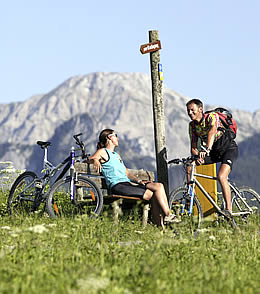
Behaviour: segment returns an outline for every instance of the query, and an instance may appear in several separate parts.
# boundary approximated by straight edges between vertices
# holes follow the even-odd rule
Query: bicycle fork
[[[188,190],[185,194],[183,198],[181,203],[182,205],[181,204],[181,208],[180,212],[182,216],[183,215],[185,214],[185,209],[187,201],[190,200],[189,208],[188,211],[188,215],[191,215],[193,210],[194,197],[195,195],[193,185],[191,187],[189,184]],[[187,198],[190,196],[190,199]]]
[[[195,194],[195,182],[193,182],[192,187],[190,184],[189,189],[189,194],[187,195],[191,195],[190,204],[189,208],[188,215],[191,215],[192,213],[194,200]]]
[[[75,183],[74,185],[75,181],[75,165],[74,167],[75,161],[75,150],[73,146],[71,149],[70,155],[71,157],[70,174],[70,196],[71,202],[75,202]]]
[[[191,215],[193,211],[193,206],[195,194],[195,185],[194,176],[195,164],[192,164],[192,167],[190,175],[190,180],[188,184],[188,192],[186,196],[183,200],[183,205],[181,210],[181,214],[184,214],[187,198],[189,195],[190,197],[190,203],[188,213],[188,215]]]

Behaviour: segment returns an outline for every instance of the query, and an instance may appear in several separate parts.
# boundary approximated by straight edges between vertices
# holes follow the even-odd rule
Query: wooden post
[[[152,87],[153,109],[154,128],[155,144],[156,157],[157,171],[157,176],[158,182],[163,183],[166,191],[166,194],[169,195],[168,174],[168,169],[167,162],[163,159],[167,157],[166,145],[165,130],[164,107],[163,95],[162,90],[162,80],[160,80],[159,73],[160,55],[160,51],[158,50],[150,53],[150,61],[151,71]],[[159,36],[158,31],[152,30],[154,31],[149,31],[149,43],[159,41]]]

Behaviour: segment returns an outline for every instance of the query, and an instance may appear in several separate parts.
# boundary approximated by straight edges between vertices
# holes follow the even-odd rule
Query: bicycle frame
[[[74,167],[75,161],[75,152],[74,147],[71,148],[70,157],[71,161],[70,170],[70,197],[72,202],[74,201],[75,197],[75,188],[74,184],[75,178],[74,180],[75,170],[75,165]]]
[[[216,181],[217,181],[217,177],[210,176],[202,174],[196,173],[195,170],[195,163],[190,164],[192,167],[190,177],[190,181],[189,183],[193,185],[188,187],[189,188],[188,192],[191,197],[191,200],[189,210],[189,214],[193,213],[192,212],[194,195],[195,195],[195,186],[197,186],[208,200],[215,208],[218,212],[218,213],[222,214],[222,210],[217,204],[214,200],[197,179],[196,177],[199,177],[209,179]],[[233,213],[234,216],[251,214],[253,211],[241,196],[239,191],[230,181],[229,184],[232,189],[233,189],[237,197],[239,197],[243,204],[247,207],[248,211],[243,211],[235,213]]]
[[[59,175],[55,180],[55,182],[56,182],[62,178],[63,178],[67,171],[70,170],[70,175],[71,175],[73,180],[72,180],[74,183],[74,178],[76,173],[75,172],[74,163],[75,165],[75,159],[78,158],[83,158],[88,157],[85,155],[84,144],[84,143],[78,139],[78,137],[83,134],[78,134],[73,136],[76,142],[76,144],[80,146],[81,147],[76,149],[72,146],[71,151],[69,156],[56,166],[53,165],[48,159],[48,147],[49,145],[42,147],[44,149],[43,168],[41,172],[42,173],[44,173],[44,175],[38,179],[42,182],[41,183],[42,187],[41,188],[46,186],[50,180],[50,179],[54,177],[59,170],[65,165],[65,166],[62,171]],[[82,151],[81,155],[75,155],[76,150],[77,151]],[[71,198],[74,199],[75,192],[71,191]],[[73,182],[71,186],[72,187],[74,187]],[[73,174],[72,172],[73,169]]]
[[[56,166],[55,166],[50,162],[48,160],[48,152],[47,148],[48,147],[44,148],[44,153],[43,168],[42,173],[45,173],[44,178],[50,178],[54,176],[58,170],[68,162],[69,162],[70,158],[70,156],[68,157],[62,162]]]
[[[79,148],[76,149],[72,146],[69,156],[56,166],[53,165],[48,159],[48,147],[52,144],[49,142],[41,141],[37,141],[37,145],[44,149],[43,168],[41,172],[44,175],[38,176],[34,171],[27,171],[20,175],[16,180],[12,186],[9,194],[7,206],[10,215],[13,208],[12,207],[15,200],[16,206],[19,204],[19,201],[23,201],[33,202],[33,204],[30,208],[32,212],[36,211],[40,206],[47,198],[50,191],[53,185],[53,181],[55,183],[63,178],[68,171],[70,171],[70,177],[66,181],[70,183],[69,190],[71,202],[75,202],[75,182],[77,179],[78,174],[75,168],[75,162],[77,158],[88,159],[88,155],[85,152],[84,144],[78,137],[82,135],[81,133],[73,136]],[[64,167],[57,177],[54,175],[63,167]],[[75,154],[76,151],[81,151],[81,154]]]

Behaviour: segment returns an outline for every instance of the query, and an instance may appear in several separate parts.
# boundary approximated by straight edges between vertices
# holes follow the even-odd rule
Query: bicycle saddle
[[[37,141],[37,143],[42,149],[46,148],[51,145],[51,142]]]

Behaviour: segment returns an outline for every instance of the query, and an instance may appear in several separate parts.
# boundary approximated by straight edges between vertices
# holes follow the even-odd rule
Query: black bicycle
[[[26,171],[17,178],[11,188],[7,203],[7,210],[9,215],[29,215],[44,211],[47,205],[47,211],[51,217],[62,216],[69,216],[84,212],[90,216],[96,216],[100,214],[103,206],[103,195],[101,191],[94,181],[85,176],[78,174],[74,165],[76,160],[86,160],[89,158],[85,153],[84,143],[78,138],[82,135],[81,133],[73,136],[79,149],[72,147],[69,156],[55,167],[48,159],[48,147],[52,144],[49,142],[38,141],[37,143],[44,151],[42,176],[38,177],[36,173],[32,171]],[[52,186],[50,183],[51,180],[63,166],[63,169]],[[74,154],[78,151],[81,151],[79,155]],[[69,176],[65,176],[69,171]],[[46,200],[51,199],[51,202]]]

